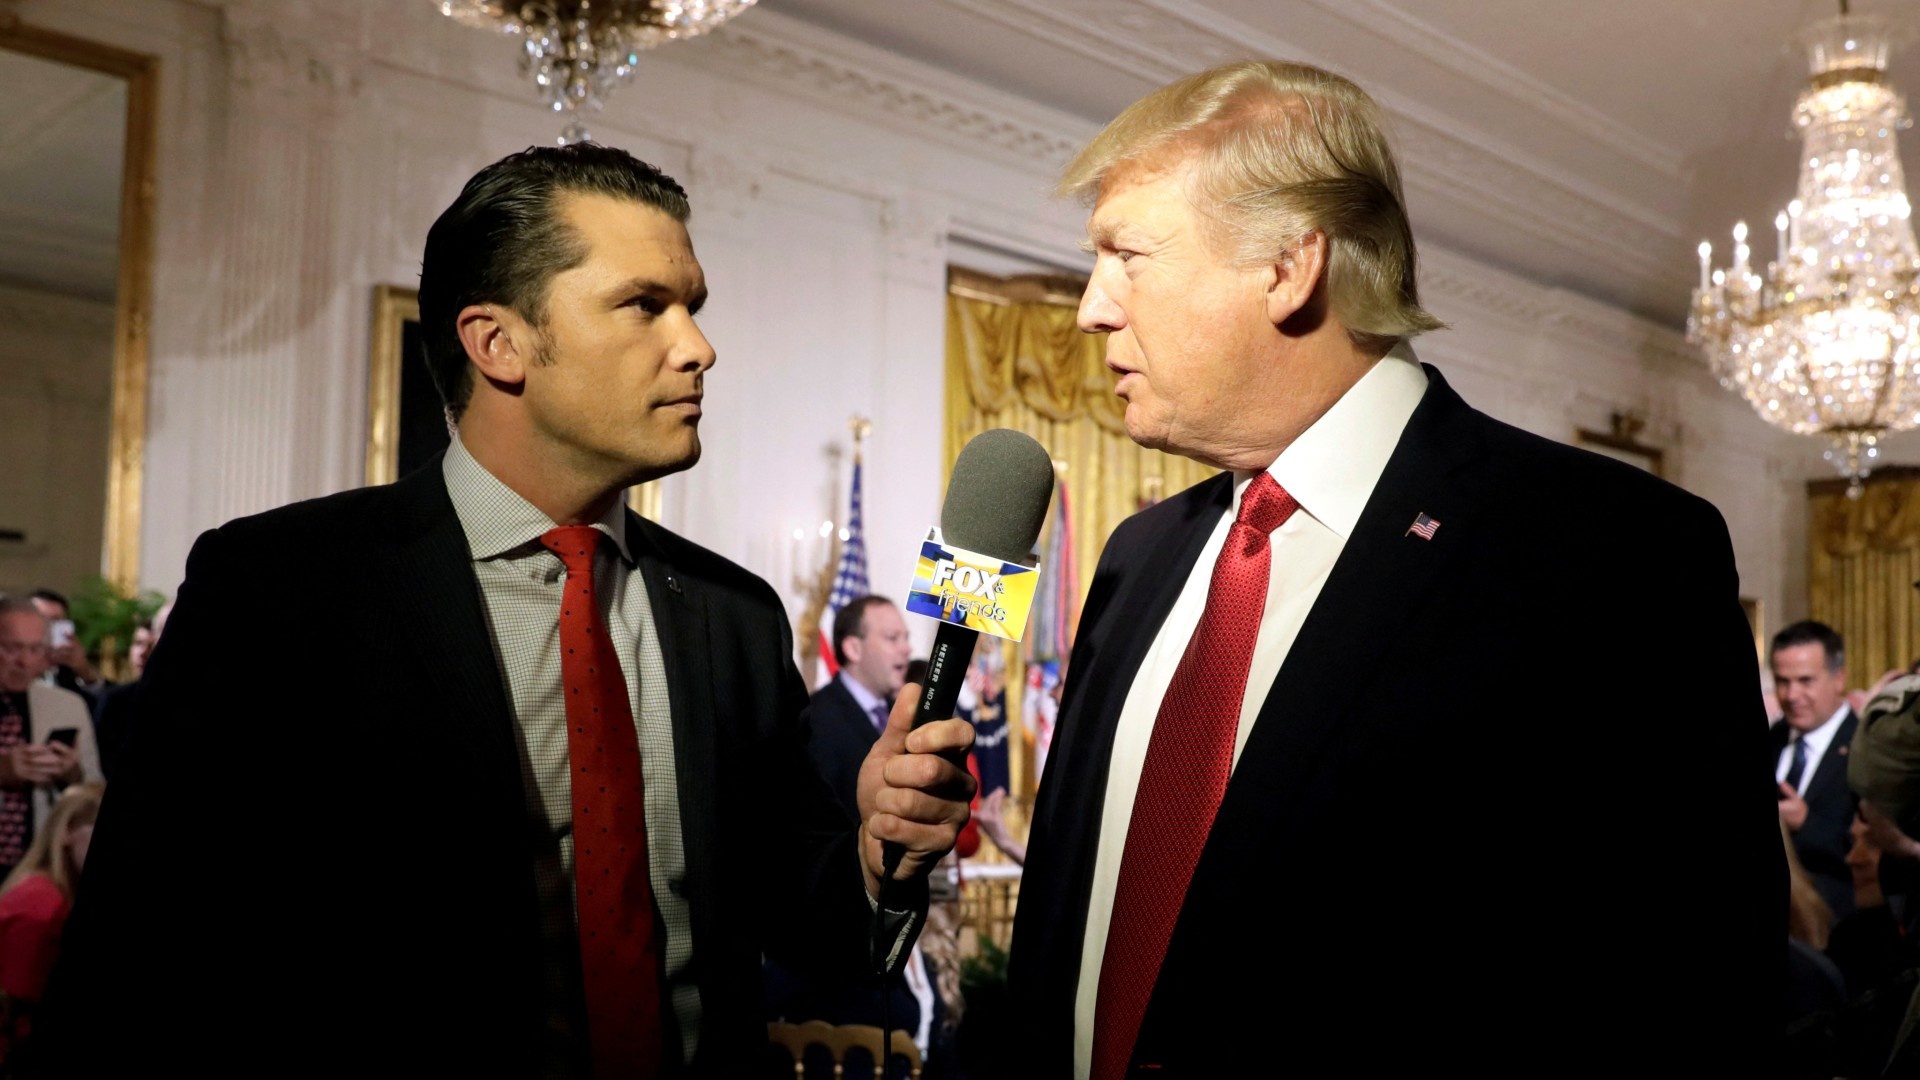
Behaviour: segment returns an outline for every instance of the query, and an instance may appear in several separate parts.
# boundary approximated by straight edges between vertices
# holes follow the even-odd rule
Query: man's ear
[[[845,666],[852,666],[860,661],[864,653],[864,643],[860,637],[850,637],[843,640],[840,644],[841,651],[846,657],[847,662]]]
[[[1318,228],[1309,232],[1274,265],[1267,294],[1267,307],[1270,320],[1276,327],[1285,323],[1309,304],[1327,265],[1328,245],[1326,234]]]
[[[533,329],[513,311],[491,304],[475,304],[462,309],[456,316],[456,329],[467,356],[483,376],[493,383],[516,387],[524,383],[526,369],[533,357]]]

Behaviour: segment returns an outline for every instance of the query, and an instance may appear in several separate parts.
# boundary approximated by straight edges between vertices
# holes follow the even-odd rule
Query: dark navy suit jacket
[[[1786,885],[1756,664],[1725,524],[1708,503],[1631,467],[1531,435],[1472,411],[1431,367],[1429,385],[1271,688],[1238,762],[1186,896],[1135,1047],[1140,1076],[1430,1076],[1445,1068],[1481,1076],[1760,1075],[1781,998]],[[1078,629],[1058,727],[1039,794],[1012,945],[1010,979],[1033,1076],[1070,1077],[1076,989],[1109,761],[1118,715],[1143,657],[1231,497],[1232,476],[1221,475],[1126,520],[1105,545]],[[1617,714],[1655,690],[1663,719],[1643,751],[1621,752]],[[1408,529],[1421,513],[1442,523],[1429,540]]]

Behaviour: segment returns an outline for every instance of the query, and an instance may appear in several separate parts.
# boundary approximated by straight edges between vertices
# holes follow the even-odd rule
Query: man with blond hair
[[[1778,1008],[1786,889],[1750,646],[1726,527],[1712,506],[1643,472],[1516,430],[1470,408],[1408,344],[1442,324],[1419,305],[1413,237],[1377,105],[1348,79],[1300,64],[1246,62],[1191,76],[1128,107],[1068,166],[1060,189],[1089,203],[1094,268],[1078,313],[1082,330],[1103,333],[1133,440],[1221,468],[1219,475],[1124,522],[1109,540],[1084,609],[1022,886],[1009,979],[1031,1036],[1020,1045],[1033,1075],[1114,1080],[1122,1076],[1430,1075],[1448,1066],[1486,1076],[1755,1075]],[[1652,702],[1567,681],[1569,659],[1685,665],[1686,677],[1662,681],[1658,729],[1618,718],[1652,718]]]

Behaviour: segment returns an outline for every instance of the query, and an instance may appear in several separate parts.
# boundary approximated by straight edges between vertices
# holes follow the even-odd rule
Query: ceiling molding
[[[1302,0],[1360,29],[1381,37],[1454,74],[1536,112],[1553,123],[1574,130],[1679,184],[1684,178],[1684,155],[1636,132],[1599,111],[1576,100],[1490,54],[1382,0]]]
[[[1057,172],[1098,128],[1087,122],[811,26],[771,10],[761,10],[750,19],[732,21],[708,37],[705,49],[679,51],[673,59],[706,67],[728,78],[742,78],[786,92],[799,89],[831,105],[935,136],[974,152],[984,148],[1000,159],[1051,175]]]
[[[1622,273],[1642,278],[1669,270],[1665,256],[1683,238],[1681,224],[1653,211],[1630,203],[1490,135],[1458,125],[1418,103],[1384,92],[1374,94],[1386,111],[1410,186],[1426,186],[1445,196],[1480,204],[1498,197],[1503,214],[1544,240],[1580,250],[1584,257]],[[1108,62],[1121,60],[1150,83],[1163,83],[1236,58],[1286,55],[1327,67],[1336,66],[1295,46],[1194,4],[1173,5],[1167,0],[944,0],[948,4],[1087,57]]]
[[[1615,351],[1624,344],[1645,360],[1705,371],[1698,352],[1686,344],[1683,334],[1666,326],[1573,291],[1545,286],[1441,248],[1425,247],[1421,251],[1419,284],[1424,305],[1443,310],[1457,303],[1469,309],[1454,315],[1489,314],[1506,319],[1519,329],[1544,331],[1552,339],[1583,345],[1604,341]]]

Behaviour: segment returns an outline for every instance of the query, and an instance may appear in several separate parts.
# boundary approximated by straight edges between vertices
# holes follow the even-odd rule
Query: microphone
[[[936,537],[923,544],[919,570],[905,610],[940,620],[917,708],[911,726],[952,718],[980,632],[1017,640],[1021,637],[1039,573],[1031,561],[1051,500],[1055,481],[1051,456],[1036,440],[1015,430],[1001,428],[984,431],[965,444],[953,467]],[[883,887],[890,883],[905,852],[900,844],[888,841],[883,847]],[[954,763],[965,770],[964,757]]]

